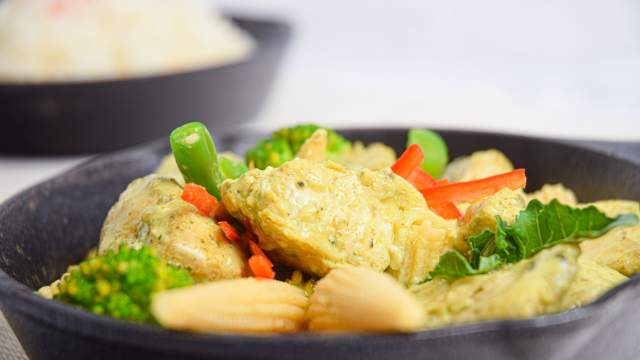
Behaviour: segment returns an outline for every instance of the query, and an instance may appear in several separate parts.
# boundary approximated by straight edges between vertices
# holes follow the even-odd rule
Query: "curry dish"
[[[397,158],[393,149],[382,143],[366,144],[349,141],[334,131],[310,124],[281,129],[259,142],[242,157],[231,153],[218,153],[207,129],[200,123],[188,123],[173,131],[170,138],[172,151],[153,174],[131,181],[105,218],[97,248],[53,283],[40,289],[38,294],[105,316],[183,331],[214,333],[267,334],[297,332],[406,332],[493,319],[518,319],[565,311],[589,304],[640,270],[639,201],[615,199],[584,204],[563,184],[549,184],[536,191],[526,193],[526,169],[515,169],[507,155],[496,149],[486,149],[449,161],[446,143],[436,132],[420,129],[409,130],[406,150]]]

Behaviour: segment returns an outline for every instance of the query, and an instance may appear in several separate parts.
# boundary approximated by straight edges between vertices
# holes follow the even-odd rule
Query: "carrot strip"
[[[410,175],[413,170],[421,164],[424,159],[424,155],[419,145],[415,144],[409,146],[396,162],[391,166],[392,171],[401,177],[406,178]]]
[[[433,203],[437,204],[445,202],[450,202],[454,203],[463,202],[471,202],[483,197],[489,196],[504,188],[509,188],[513,190],[524,188],[526,185],[526,177],[524,169],[518,169],[510,172],[481,179],[464,182],[456,182],[425,189],[421,191],[429,204]]]
[[[240,237],[236,229],[231,224],[226,221],[219,221],[218,224],[220,227],[226,238],[231,241],[237,241]]]
[[[200,212],[202,214],[210,217],[214,217],[219,206],[218,200],[212,195],[208,193],[206,189],[199,185],[192,183],[187,183],[184,187],[181,197],[184,201],[188,202],[195,206]]]
[[[265,256],[257,255],[253,255],[248,261],[249,266],[253,273],[255,277],[260,278],[275,279],[275,273],[272,269],[273,265],[269,259]]]
[[[266,258],[266,254],[263,251],[254,241],[250,240],[249,243],[250,250],[253,255],[258,256],[265,256]]]

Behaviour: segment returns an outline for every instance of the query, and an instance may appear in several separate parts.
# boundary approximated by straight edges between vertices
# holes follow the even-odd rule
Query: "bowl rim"
[[[160,327],[134,323],[97,315],[72,306],[44,298],[0,269],[0,304],[60,331],[87,336],[105,341],[165,350],[208,354],[225,351],[229,346],[239,351],[245,348],[275,346],[301,347],[310,345],[335,346],[345,349],[356,348],[363,345],[382,345],[401,342],[413,342],[447,340],[477,334],[488,334],[514,330],[523,331],[533,331],[541,329],[569,326],[575,323],[589,321],[603,314],[604,306],[626,294],[626,289],[640,286],[640,274],[632,275],[629,279],[605,292],[595,301],[584,306],[561,312],[522,319],[500,319],[460,324],[406,333],[365,333],[329,334],[308,332],[267,336],[225,333],[203,334],[174,331]],[[10,205],[24,195],[61,177],[73,175],[74,172],[83,170],[98,162],[137,152],[162,150],[167,148],[165,139],[159,139],[144,144],[105,154],[97,155],[69,169],[16,194],[0,205],[0,209]],[[567,148],[584,150],[625,162],[639,170],[640,165],[628,158],[567,140],[488,131],[433,128],[437,132],[464,134],[471,136],[485,135],[550,143]],[[337,131],[406,131],[408,127],[393,127],[341,128]]]
[[[246,32],[253,38],[255,45],[246,58],[216,65],[201,65],[194,67],[189,67],[175,71],[157,71],[122,77],[116,77],[102,76],[85,78],[81,77],[69,79],[54,79],[50,81],[45,80],[0,82],[0,91],[11,91],[15,90],[28,91],[35,89],[42,90],[54,90],[61,87],[106,86],[115,86],[139,82],[159,81],[188,76],[198,76],[204,73],[217,70],[231,69],[244,66],[255,61],[275,46],[285,43],[291,35],[293,26],[284,18],[240,15],[223,13],[224,18],[232,21],[240,28]],[[262,25],[270,28],[269,36],[258,36],[242,24]]]

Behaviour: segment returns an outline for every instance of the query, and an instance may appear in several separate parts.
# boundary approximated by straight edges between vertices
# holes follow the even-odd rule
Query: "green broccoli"
[[[296,126],[279,129],[272,134],[270,138],[264,139],[258,143],[255,147],[247,152],[246,157],[247,163],[253,163],[255,167],[263,169],[269,166],[277,167],[283,163],[292,159],[298,152],[306,140],[317,130],[322,127],[312,124],[302,124]],[[349,150],[351,147],[351,143],[333,130],[324,128],[327,130],[327,154],[329,158],[335,158]]]
[[[118,252],[110,252],[104,255],[88,258],[73,268],[61,280],[58,288],[59,292],[54,295],[54,299],[79,307],[99,315],[105,315],[124,320],[142,323],[156,323],[149,310],[153,294],[165,290],[187,286],[193,284],[193,279],[187,270],[174,267],[156,255],[153,249],[146,247],[136,250],[122,245]]]
[[[277,167],[287,161],[293,159],[294,155],[288,142],[282,139],[266,139],[257,143],[255,147],[247,152],[245,157],[248,164],[252,164],[257,168],[264,169],[268,166]]]

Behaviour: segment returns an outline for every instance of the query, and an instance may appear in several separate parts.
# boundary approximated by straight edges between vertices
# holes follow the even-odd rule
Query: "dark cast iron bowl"
[[[152,140],[166,134],[186,120],[204,122],[219,131],[224,131],[250,119],[256,114],[268,95],[291,32],[290,27],[281,21],[244,18],[232,18],[237,25],[249,33],[256,41],[256,47],[250,57],[244,61],[192,71],[124,79],[28,84],[0,84],[0,153],[46,155],[93,153],[115,150]]]
[[[280,360],[295,359],[492,359],[638,359],[640,341],[640,277],[635,277],[610,291],[593,304],[571,311],[524,320],[492,321],[437,329],[410,334],[340,335],[303,334],[263,337],[224,335],[202,335],[174,332],[160,328],[137,325],[94,315],[35,295],[33,291],[59,277],[69,265],[80,261],[89,249],[97,245],[100,227],[107,211],[130,180],[152,172],[168,149],[165,140],[99,157],[17,195],[0,206],[0,296],[1,308],[27,353],[33,359],[276,359]],[[640,199],[640,162],[565,142],[519,136],[459,131],[441,131],[454,156],[493,146],[505,152],[518,167],[527,167],[530,191],[548,182],[562,182],[575,190],[582,201],[611,198]],[[404,147],[405,129],[385,130],[344,130],[348,137],[366,141],[383,140],[399,151]],[[218,141],[221,148],[242,151],[254,138],[242,137]]]

